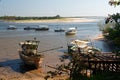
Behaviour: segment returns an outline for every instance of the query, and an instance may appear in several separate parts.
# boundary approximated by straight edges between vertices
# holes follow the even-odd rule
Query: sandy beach
[[[18,53],[18,49],[20,49],[19,44],[18,46],[19,42],[29,39],[33,39],[32,35],[27,37],[10,37],[0,38],[0,47],[1,45],[0,52],[0,79],[3,80],[45,80],[44,78],[47,72],[50,71],[54,71],[55,69],[50,68],[45,65],[47,65],[55,67],[58,63],[58,65],[62,64],[59,59],[61,55],[62,56],[64,54],[62,50],[67,50],[66,45],[66,44],[63,39],[62,39],[58,37],[54,37],[54,36],[38,38],[38,40],[40,40],[39,50],[38,48],[38,50],[42,51],[49,50],[49,49],[58,47],[63,46],[63,48],[42,53],[43,55],[44,53],[44,60],[42,64],[42,68],[40,68],[36,70],[30,70],[24,71],[24,68],[20,65],[22,65],[22,63],[19,57]],[[55,43],[55,40],[60,40],[60,42]],[[62,76],[64,77],[60,77],[63,78],[67,76]],[[100,37],[99,36],[97,37],[96,38],[96,39]],[[51,80],[55,80],[53,79],[48,79]],[[64,43],[61,43],[62,42]],[[56,46],[57,45],[59,46]]]
[[[41,20],[11,20],[7,22],[9,22],[22,23],[40,23],[41,21],[41,23],[45,22],[49,23],[56,22],[92,22],[96,21],[96,19],[82,18],[62,18],[60,19],[55,19]]]
[[[55,66],[56,66],[56,65],[61,63],[59,59],[63,54],[63,52],[59,50],[61,50],[62,49],[52,50],[47,52],[41,53],[44,54],[44,61],[42,65],[42,68],[38,69],[39,70],[34,70],[26,71],[23,73],[21,72],[25,70],[21,70],[23,69],[21,66],[22,64],[18,54],[18,49],[20,48],[18,44],[19,44],[19,42],[29,39],[33,39],[33,37],[31,36],[28,37],[12,37],[12,38],[10,37],[0,38],[0,47],[1,45],[0,52],[1,56],[0,57],[0,79],[5,80],[44,80],[44,79],[46,72],[50,71],[51,70],[55,70],[46,66],[46,65]],[[52,37],[43,37],[44,38],[39,38],[37,39],[41,41],[41,42],[38,50],[43,51],[48,50],[52,48],[56,48],[55,44],[57,45],[65,47],[64,43],[60,45],[60,43],[58,43],[52,44],[55,42],[51,40],[50,39],[58,40],[60,38],[54,37],[56,38]],[[48,39],[46,38],[50,38]],[[48,41],[49,40],[51,41]]]

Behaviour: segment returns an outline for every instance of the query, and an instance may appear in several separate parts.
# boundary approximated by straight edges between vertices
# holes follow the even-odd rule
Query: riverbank
[[[86,18],[61,18],[59,19],[53,19],[39,20],[10,20],[6,22],[10,22],[21,23],[41,23],[45,22],[49,23],[56,22],[92,22],[96,21],[96,19]]]
[[[29,39],[33,39],[33,37],[31,36],[26,36],[22,37],[23,36],[19,37],[10,37],[0,38],[0,46],[1,44],[0,53],[0,79],[5,80],[44,80],[44,76],[45,77],[47,72],[50,71],[56,70],[51,68],[50,68],[45,65],[47,65],[55,67],[58,63],[60,65],[61,63],[59,59],[61,55],[62,56],[64,53],[60,50],[62,49],[52,50],[47,52],[41,53],[44,54],[44,61],[42,65],[42,68],[41,68],[37,70],[31,70],[31,69],[29,70],[25,68],[22,64],[20,57],[19,59],[18,49],[20,48],[19,43],[19,42]],[[39,49],[37,50],[42,51],[43,51],[47,50],[61,46],[63,46],[65,49],[65,43],[61,44],[59,42],[57,43],[54,42],[59,40],[61,39],[58,37],[50,36],[46,37],[42,36],[44,37],[37,37],[38,41],[39,39],[41,43],[40,42]]]
[[[0,38],[0,46],[1,44],[0,53],[0,79],[5,80],[45,80],[44,77],[45,77],[47,72],[49,71],[53,71],[56,70],[47,66],[49,66],[56,67],[54,66],[59,65],[63,63],[58,59],[65,53],[62,51],[67,50],[66,44],[67,45],[63,38],[56,36],[57,37],[53,36],[49,36],[45,37],[44,36],[39,38],[39,36],[37,36],[37,39],[40,40],[39,50],[42,51],[48,50],[52,48],[57,48],[55,47],[63,46],[63,48],[42,53],[43,55],[44,53],[44,60],[42,64],[42,68],[41,68],[37,70],[28,70],[28,69],[26,70],[25,66],[23,66],[20,57],[19,59],[18,50],[20,48],[18,44],[19,44],[19,42],[29,39],[33,39],[33,36],[22,36],[24,37],[20,36],[22,37],[10,37]],[[69,76],[63,76],[61,77],[57,77],[58,80],[58,78],[60,79],[64,79]],[[99,36],[97,37],[96,38],[96,39],[100,37]],[[60,41],[58,42],[55,41]],[[51,80],[53,79],[48,79]]]
[[[103,34],[101,34],[92,38],[94,40],[104,40],[104,38]]]

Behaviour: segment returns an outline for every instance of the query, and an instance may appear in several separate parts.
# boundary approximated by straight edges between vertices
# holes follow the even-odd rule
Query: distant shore
[[[39,20],[9,20],[6,22],[10,22],[23,23],[32,23],[45,22],[92,22],[96,21],[96,19],[92,19],[88,18],[90,19],[86,18],[62,18],[58,19],[53,19]]]

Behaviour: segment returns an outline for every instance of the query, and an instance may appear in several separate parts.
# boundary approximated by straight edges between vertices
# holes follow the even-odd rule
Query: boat
[[[83,53],[89,46],[86,44],[90,43],[88,41],[76,39],[76,40],[71,41],[68,45],[68,53],[76,52]]]
[[[23,29],[25,30],[34,30],[36,29],[28,26]]]
[[[34,29],[37,31],[45,31],[49,30],[49,27],[45,25],[38,25],[40,26]]]
[[[58,32],[65,32],[65,30],[61,28],[60,29],[56,29],[53,31]]]
[[[17,29],[16,26],[12,25],[9,25],[7,29],[8,30],[16,30]]]
[[[44,58],[42,54],[41,54],[37,51],[38,47],[40,41],[36,41],[35,39],[33,40],[25,40],[24,42],[20,42],[19,45],[21,46],[21,50],[19,50],[19,55],[21,59],[25,65],[34,66],[36,68],[40,68],[43,61],[43,57]]]
[[[75,35],[77,32],[76,28],[70,28],[66,31],[66,35]]]
[[[74,53],[74,52],[83,54],[88,55],[93,55],[101,53],[101,50],[98,48],[91,46],[88,45],[88,43],[91,43],[85,40],[81,40],[77,39],[72,41],[68,44],[68,52],[69,54]]]

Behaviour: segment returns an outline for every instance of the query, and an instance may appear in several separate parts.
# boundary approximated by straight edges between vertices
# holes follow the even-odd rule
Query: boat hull
[[[66,35],[75,35],[77,33],[75,32],[66,32]]]
[[[40,68],[43,61],[43,57],[38,55],[36,55],[32,56],[34,55],[30,56],[25,55],[22,51],[19,51],[19,55],[21,59],[24,63],[24,64],[36,67],[36,68]]]
[[[41,28],[37,28],[34,30],[39,31],[48,31],[49,29],[50,28],[43,27]]]
[[[75,35],[77,33],[76,28],[69,28],[69,29],[66,33],[66,35]]]
[[[64,32],[66,31],[61,29],[59,30],[53,30],[56,32]]]

